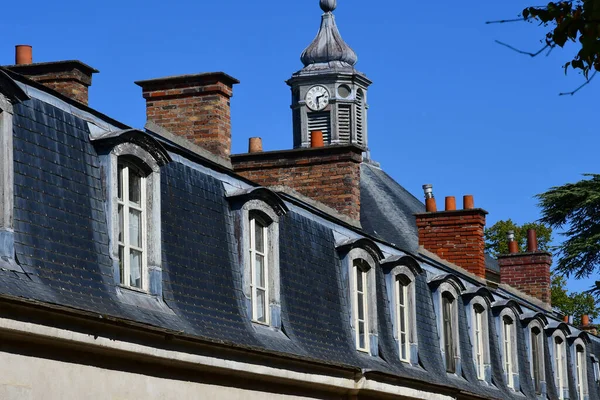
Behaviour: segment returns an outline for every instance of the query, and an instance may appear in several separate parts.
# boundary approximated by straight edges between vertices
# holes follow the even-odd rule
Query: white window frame
[[[114,278],[117,285],[121,288],[147,293],[156,296],[162,296],[162,250],[161,227],[161,200],[160,167],[156,159],[148,151],[133,142],[124,142],[113,146],[106,157],[101,157],[101,161],[106,169],[108,186],[107,196],[111,217],[109,221],[109,226],[111,249],[111,256],[114,264]],[[118,179],[119,167],[121,163],[135,166],[143,176],[142,185],[143,198],[142,203],[145,213],[142,219],[142,244],[144,248],[142,259],[142,288],[137,288],[127,284],[121,280],[121,268],[119,264],[119,248],[124,242],[119,243],[119,220],[118,209],[119,205],[118,192]],[[124,229],[128,226],[124,224]]]
[[[526,337],[526,341],[528,352],[528,356],[530,363],[530,375],[535,393],[539,396],[544,396],[545,392],[546,377],[545,376],[545,363],[544,330],[541,324],[537,319],[530,322],[525,331]],[[538,391],[538,385],[536,384],[535,371],[536,364],[539,372],[540,381]],[[537,342],[536,347],[538,351],[537,358],[535,357],[534,350],[534,334],[537,336]],[[534,333],[534,329],[538,331],[537,335]]]
[[[354,259],[352,272],[353,281],[353,289],[352,298],[355,333],[355,341],[357,350],[368,353],[370,352],[369,327],[369,306],[368,298],[369,294],[368,281],[368,272],[370,268],[365,268],[369,265],[365,260],[359,259]],[[360,333],[360,329],[361,324],[365,327],[363,328],[364,340],[364,346],[360,345],[361,334]],[[361,283],[362,291],[358,289],[359,285],[358,286],[359,278]],[[362,308],[359,302],[359,298],[362,294]],[[362,309],[363,319],[360,318],[360,307]]]
[[[241,203],[237,200],[233,200],[236,228],[241,234],[239,241],[240,245],[239,260],[242,290],[247,312],[247,316],[257,329],[260,327],[281,328],[280,262],[279,251],[279,228],[280,218],[288,209],[279,209],[279,205],[269,203],[261,198],[253,198],[255,192],[251,192],[240,195]],[[254,281],[255,261],[251,247],[254,239],[254,227],[253,223],[257,218],[266,229],[265,244],[265,259],[266,307],[265,311],[267,323],[256,320],[256,298]],[[228,196],[238,200],[238,195],[234,193]],[[255,188],[256,192],[269,190],[264,188]]]
[[[410,362],[410,315],[412,312],[411,305],[409,301],[410,293],[412,282],[408,281],[402,279],[402,276],[397,276],[394,283],[395,293],[396,328],[396,333],[398,338],[399,352],[399,357],[402,362]]]
[[[459,284],[452,281],[455,277],[450,277],[438,285],[434,295],[434,305],[436,312],[440,350],[442,355],[442,360],[446,368],[446,359],[447,355],[445,349],[445,330],[443,314],[444,296],[446,295],[453,298],[451,313],[452,344],[454,352],[454,372],[449,372],[448,368],[446,370],[448,374],[454,374],[458,376],[462,376],[462,369],[461,352],[459,338],[459,325],[458,308],[460,299],[458,286]],[[464,291],[464,285],[460,284]],[[437,278],[433,278],[435,281]]]
[[[468,315],[469,329],[473,352],[473,361],[478,380],[490,383],[491,379],[491,369],[489,345],[489,304],[482,296],[477,296],[472,299],[468,305],[470,312]]]
[[[517,324],[521,323],[517,317],[517,313],[510,307],[505,307],[498,316],[497,320],[497,335],[499,340],[502,365],[502,369],[507,387],[515,391],[520,391],[519,372],[518,344],[517,341]],[[508,320],[513,322],[507,323]]]
[[[343,262],[346,263],[346,271],[345,275],[348,280],[349,295],[348,302],[350,306],[350,321],[351,327],[355,341],[355,347],[357,351],[374,356],[378,355],[378,337],[377,306],[375,276],[376,272],[375,267],[377,263],[369,251],[361,247],[354,247],[343,258]],[[357,307],[356,274],[356,262],[362,263],[365,272],[366,286],[363,286],[365,295],[365,303],[366,311],[364,316],[366,323],[366,337],[365,346],[360,346],[359,339],[359,332]]]
[[[592,355],[592,363],[594,376],[594,380],[597,384],[600,380],[600,363],[597,357],[596,357]]]
[[[128,160],[118,160],[117,174],[121,174],[120,180],[122,187],[117,189],[117,194],[120,190],[122,194],[122,200],[117,196],[116,204],[117,208],[122,207],[123,224],[122,228],[119,220],[118,227],[119,233],[122,233],[122,240],[117,239],[119,250],[120,271],[120,279],[121,285],[131,288],[147,291],[149,286],[147,258],[148,247],[147,244],[147,187],[146,177],[142,170],[132,162]],[[131,244],[130,217],[130,210],[136,211],[140,213],[141,232],[141,248]],[[140,202],[139,206],[129,200],[129,170],[131,169],[140,174]],[[141,260],[140,281],[139,287],[132,284],[130,280],[131,274],[131,259],[130,254],[132,251],[139,252]],[[120,259],[120,252],[123,248],[123,260]],[[119,179],[116,180],[118,185]]]
[[[269,267],[269,243],[270,245],[268,224],[264,222],[255,215],[250,215],[250,244],[249,248],[250,254],[250,285],[251,289],[252,317],[252,321],[258,323],[266,325],[270,325],[271,319],[270,313]],[[263,263],[264,285],[260,286],[256,281],[256,256],[263,256]],[[256,249],[256,241],[255,237],[257,220],[262,227],[263,240],[264,240],[262,253]],[[262,321],[257,317],[258,309],[258,291],[264,291],[264,297],[263,310],[264,312],[264,320]]]
[[[554,375],[554,379],[559,398],[561,400],[569,398],[569,394],[567,360],[567,341],[565,335],[561,330],[557,329],[549,338],[549,342],[551,351],[551,357]]]
[[[14,167],[13,122],[13,106],[7,97],[0,93],[0,256],[13,260],[15,256],[14,249]],[[16,266],[16,263],[2,263],[4,269],[13,264]]]
[[[382,266],[384,269],[387,295],[390,306],[390,311],[394,337],[398,353],[398,357],[401,362],[408,363],[414,365],[418,365],[418,344],[417,333],[415,287],[417,276],[421,272],[420,267],[414,260],[407,257],[393,256],[387,261],[384,260]],[[400,306],[399,297],[401,284],[403,288],[404,300],[404,307]],[[401,331],[401,308],[404,310],[404,315],[405,331]],[[402,343],[402,336],[403,332],[406,340]]]
[[[588,393],[587,364],[587,346],[581,338],[577,338],[572,344],[571,346],[573,365],[573,374],[577,392],[578,400],[583,400],[587,399],[589,395]],[[582,351],[577,351],[580,347]]]

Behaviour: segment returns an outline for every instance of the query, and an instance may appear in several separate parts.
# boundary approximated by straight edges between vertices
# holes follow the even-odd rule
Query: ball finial
[[[337,0],[320,0],[320,5],[321,9],[325,12],[331,12],[335,10],[337,6]]]

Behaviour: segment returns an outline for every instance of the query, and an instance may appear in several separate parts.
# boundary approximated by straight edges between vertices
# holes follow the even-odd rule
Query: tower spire
[[[333,13],[337,6],[337,0],[320,0],[320,7],[324,12],[318,34],[313,41],[304,51],[301,56],[301,60],[305,67],[304,70],[343,69],[352,69],[359,59],[353,49],[343,40],[337,27]]]

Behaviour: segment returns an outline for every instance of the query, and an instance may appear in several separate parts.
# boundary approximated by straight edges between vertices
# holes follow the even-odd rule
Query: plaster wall
[[[268,393],[207,384],[166,379],[150,376],[69,363],[2,352],[0,356],[0,400],[69,400],[73,399],[100,400],[131,400],[135,399],[154,400],[217,399],[246,400],[259,399],[263,400],[278,399],[300,400],[308,397],[302,397]]]

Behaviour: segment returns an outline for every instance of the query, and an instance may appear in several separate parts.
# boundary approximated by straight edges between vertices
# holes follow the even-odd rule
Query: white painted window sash
[[[397,279],[395,287],[396,291],[396,317],[397,335],[399,343],[399,352],[400,360],[404,362],[410,362],[410,345],[409,334],[410,330],[409,325],[409,313],[410,311],[408,305],[409,285],[405,284],[399,279]],[[405,329],[401,329],[403,325]]]
[[[584,400],[584,352],[580,351],[576,348],[576,370],[577,388],[579,400]]]
[[[555,376],[560,400],[564,399],[564,379],[563,360],[564,356],[563,355],[563,351],[564,342],[560,343],[555,339]]]
[[[484,355],[483,328],[483,312],[480,312],[474,309],[474,321],[475,347],[476,345],[475,352],[477,372],[477,376],[479,380],[485,380]]]
[[[256,248],[256,238],[255,231],[257,222],[255,218],[250,218],[250,274],[252,313],[252,321],[266,325],[270,325],[269,294],[268,285],[269,287],[268,264],[269,261],[267,256],[268,250],[268,228],[259,223],[262,228],[263,238],[263,253]],[[258,283],[256,279],[256,256],[263,256],[263,264],[264,286],[261,286],[259,281]],[[263,292],[264,296],[262,305],[264,313],[264,319],[262,320],[258,319],[259,292]]]
[[[353,267],[354,293],[353,299],[354,309],[355,337],[357,350],[366,352],[370,352],[369,333],[369,326],[368,321],[369,319],[367,303],[367,272],[358,267],[355,263]],[[361,346],[360,341],[361,337],[360,328],[361,324],[363,326],[364,346]],[[362,284],[362,291],[358,290],[358,279],[360,279]],[[362,304],[358,302],[361,294],[362,296]],[[361,320],[359,311],[362,311],[363,317]]]
[[[118,241],[119,252],[122,250],[121,269],[121,284],[125,286],[138,288],[131,283],[131,254],[132,250],[140,253],[141,262],[140,281],[140,287],[137,289],[147,290],[147,260],[145,248],[147,248],[146,219],[146,177],[140,176],[140,205],[130,202],[129,195],[129,172],[130,166],[124,163],[119,165],[122,169],[116,173],[121,174],[121,189],[122,199],[117,198],[117,219],[118,217],[118,208],[121,207],[123,221],[122,232],[122,240]],[[142,247],[134,246],[131,242],[131,233],[129,224],[131,210],[140,212],[141,238]]]
[[[514,389],[513,365],[512,354],[512,333],[513,323],[509,323],[509,322],[505,320],[503,321],[504,327],[504,340],[505,372],[507,375],[507,386]]]

